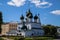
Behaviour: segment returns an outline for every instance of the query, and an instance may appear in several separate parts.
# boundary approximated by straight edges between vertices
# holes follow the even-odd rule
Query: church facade
[[[8,35],[13,36],[11,35],[16,36],[22,36],[26,37],[31,36],[43,36],[44,35],[44,31],[42,27],[41,28],[41,24],[40,20],[39,15],[36,15],[34,17],[30,10],[26,13],[26,18],[22,15],[21,14],[20,21],[21,19],[20,23],[14,22],[2,24],[2,35]]]

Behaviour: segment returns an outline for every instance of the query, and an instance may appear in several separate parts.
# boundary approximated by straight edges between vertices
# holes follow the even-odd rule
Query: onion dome
[[[36,15],[35,14],[34,19],[38,19],[38,16]]]
[[[23,25],[21,29],[24,29],[22,30],[26,29],[27,31],[27,25],[26,27],[25,22],[23,22]]]
[[[28,17],[31,18],[34,16],[31,14],[30,13]]]
[[[2,13],[1,10],[0,13]]]
[[[22,30],[26,29],[27,31],[27,26],[24,25],[24,27],[23,25],[21,29],[24,29]]]
[[[23,14],[20,18],[20,19],[24,19],[24,18]]]
[[[32,18],[33,16],[30,10],[29,10],[26,15],[28,18]]]

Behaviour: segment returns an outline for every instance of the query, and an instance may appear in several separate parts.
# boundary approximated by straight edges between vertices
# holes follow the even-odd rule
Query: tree
[[[3,22],[2,16],[2,12],[0,12],[0,34],[2,29],[1,30],[1,26]]]
[[[43,27],[44,31],[45,31],[45,35],[50,35],[55,36],[57,32],[57,28],[55,26],[51,25],[47,25]]]
[[[48,35],[50,31],[49,27],[45,26],[43,28],[45,32],[45,35]]]

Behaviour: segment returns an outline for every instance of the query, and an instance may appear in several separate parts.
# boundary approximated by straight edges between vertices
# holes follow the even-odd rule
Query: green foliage
[[[1,30],[1,25],[3,22],[2,16],[2,12],[0,12],[0,34],[1,32],[2,28]]]
[[[4,40],[4,39],[0,37],[0,40]]]
[[[19,38],[19,40],[24,40],[26,38]]]
[[[51,25],[45,25],[44,27],[43,25],[44,32],[45,30],[45,35],[50,36],[56,36],[57,30],[57,28],[55,26]]]
[[[4,23],[3,22],[2,16],[2,12],[0,12],[0,24]]]
[[[18,38],[14,38],[14,40],[18,40]]]
[[[10,38],[7,37],[5,38],[16,40],[53,40],[53,38],[51,37],[25,37],[27,38],[21,37],[8,37]],[[3,40],[1,37],[0,40]]]
[[[52,40],[52,38],[50,37],[34,37],[30,38],[25,38],[25,40]]]
[[[33,40],[33,38],[25,38],[25,40]]]
[[[46,37],[39,38],[41,37],[37,38],[32,39],[34,40],[52,40],[52,38]]]

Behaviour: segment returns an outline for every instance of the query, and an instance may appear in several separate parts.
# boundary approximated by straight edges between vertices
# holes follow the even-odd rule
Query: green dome
[[[23,14],[20,18],[20,19],[24,19],[24,18]]]
[[[38,16],[36,15],[35,14],[34,19],[38,19]]]
[[[27,17],[29,18],[33,18],[33,15],[31,14]]]
[[[23,30],[26,29],[27,31],[27,26],[22,26],[21,30],[22,28]]]
[[[23,25],[21,29],[24,29],[22,30],[26,29],[27,31],[27,25],[26,27],[25,22],[23,22]]]
[[[29,10],[26,15],[28,18],[32,18],[33,16],[30,10]]]
[[[2,13],[1,10],[0,13]]]

